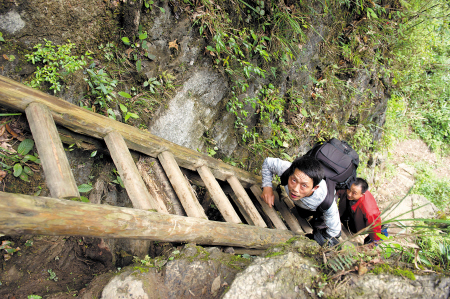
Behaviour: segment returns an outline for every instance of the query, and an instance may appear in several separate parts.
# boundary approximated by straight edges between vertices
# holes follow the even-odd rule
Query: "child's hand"
[[[272,187],[264,187],[262,192],[261,197],[269,206],[269,207],[273,207],[274,203],[274,196]]]

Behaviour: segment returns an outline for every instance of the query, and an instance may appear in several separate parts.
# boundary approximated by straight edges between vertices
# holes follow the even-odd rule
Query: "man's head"
[[[348,190],[347,188],[347,198],[350,200],[359,200],[364,193],[368,190],[368,185],[367,181],[361,178],[357,178],[356,180]]]
[[[302,156],[294,161],[288,170],[288,181],[289,197],[293,200],[298,200],[302,198],[310,196],[319,186],[318,185],[324,177],[324,173],[321,165],[318,160],[312,157],[308,156]]]

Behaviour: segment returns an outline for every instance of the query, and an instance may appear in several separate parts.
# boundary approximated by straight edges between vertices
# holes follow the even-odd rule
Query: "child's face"
[[[313,186],[313,180],[303,172],[297,169],[295,169],[294,173],[289,177],[288,184],[289,196],[292,200],[296,201],[302,198],[310,196],[319,186]]]
[[[356,200],[356,201],[360,199],[362,195],[361,188],[361,186],[357,186],[354,184],[353,183],[350,189],[347,189],[347,198],[350,200]]]

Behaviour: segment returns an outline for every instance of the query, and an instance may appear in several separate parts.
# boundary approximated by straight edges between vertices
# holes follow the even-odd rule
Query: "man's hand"
[[[274,196],[272,187],[264,187],[263,190],[261,197],[270,207],[273,207],[274,203]]]

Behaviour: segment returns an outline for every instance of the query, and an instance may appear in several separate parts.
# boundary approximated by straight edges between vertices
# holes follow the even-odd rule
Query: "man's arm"
[[[291,163],[277,158],[266,158],[262,166],[262,185],[263,191],[261,197],[271,208],[274,204],[274,196],[272,186],[273,175],[276,174],[281,176],[286,169],[291,165]]]

